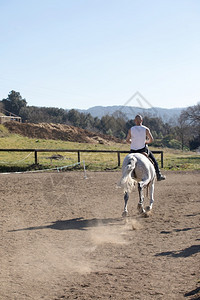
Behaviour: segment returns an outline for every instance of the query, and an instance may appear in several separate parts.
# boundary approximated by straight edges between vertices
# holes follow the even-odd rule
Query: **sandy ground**
[[[121,172],[87,172],[87,180],[82,172],[7,174],[0,174],[0,231],[0,299],[18,300],[29,299],[44,299],[48,300],[73,299],[113,299],[117,300],[130,299],[200,299],[200,172],[165,172],[168,180],[161,182],[157,182],[155,188],[155,202],[151,216],[147,219],[139,216],[136,209],[138,200],[137,190],[132,193],[128,206],[129,216],[126,220],[121,218],[123,207],[123,191],[115,187],[120,177]]]

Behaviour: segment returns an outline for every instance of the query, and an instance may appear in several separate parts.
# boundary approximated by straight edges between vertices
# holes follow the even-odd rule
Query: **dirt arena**
[[[155,202],[151,216],[147,218],[140,217],[136,210],[138,199],[137,191],[132,192],[128,207],[130,216],[125,220],[121,218],[123,207],[123,191],[115,186],[120,177],[121,172],[87,172],[87,180],[82,172],[7,174],[0,174],[0,227],[1,231],[0,240],[0,299],[14,300],[33,299],[57,300],[66,299],[109,299],[120,300],[139,299],[143,300],[166,299],[200,299],[200,171],[195,171],[187,172],[164,172],[167,177],[166,181],[156,183],[155,190]]]

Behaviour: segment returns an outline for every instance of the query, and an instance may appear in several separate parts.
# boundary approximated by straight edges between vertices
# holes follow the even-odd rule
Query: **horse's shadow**
[[[111,225],[119,225],[122,223],[119,221],[123,220],[121,218],[117,218],[99,219],[94,218],[92,219],[85,219],[81,217],[80,218],[76,218],[67,220],[58,220],[48,225],[40,226],[29,227],[25,228],[11,230],[8,232],[14,232],[23,231],[30,230],[28,231],[35,230],[45,229],[64,230],[87,230],[87,228],[100,226]]]
[[[155,256],[168,256],[176,258],[183,257],[185,258],[193,255],[200,252],[200,245],[193,245],[191,246],[179,251],[171,251],[163,252],[155,254]]]

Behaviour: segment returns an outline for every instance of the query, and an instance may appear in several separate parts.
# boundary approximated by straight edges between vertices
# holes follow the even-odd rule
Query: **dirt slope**
[[[3,125],[12,133],[14,133],[29,137],[30,138],[52,139],[55,140],[62,140],[74,142],[101,144],[108,144],[112,142],[120,142],[120,140],[110,136],[92,132],[76,127],[62,124],[42,123],[37,124],[29,123],[7,122]]]

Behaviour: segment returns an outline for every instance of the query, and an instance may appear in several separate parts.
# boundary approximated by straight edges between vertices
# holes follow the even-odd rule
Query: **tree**
[[[198,105],[192,106],[187,108],[186,110],[182,111],[181,115],[189,124],[190,125],[200,126],[200,104],[196,104]]]
[[[20,115],[20,110],[25,107],[26,107],[27,103],[25,99],[22,99],[22,97],[19,92],[12,90],[8,95],[8,97],[7,98],[2,100],[3,105],[5,110],[12,113],[16,115]]]
[[[42,107],[29,106],[21,108],[20,113],[21,118],[22,116],[22,120],[27,122],[34,123],[38,123],[42,122],[49,123],[58,123],[65,124],[67,119],[67,113],[64,109],[48,107]]]
[[[199,136],[200,128],[200,104],[197,104],[197,105],[189,107],[186,110],[182,111],[182,112],[179,118],[180,127],[180,134],[182,138],[182,144],[184,144],[184,139],[192,151],[200,146],[200,140]]]
[[[193,150],[194,150],[200,147],[200,133],[199,135],[194,138],[194,139],[189,142],[190,149]]]
[[[180,140],[181,144],[181,148],[183,151],[184,147],[184,146],[188,146],[189,144],[189,134],[190,128],[186,120],[186,119],[182,113],[178,119],[177,138],[179,140]]]
[[[68,121],[74,126],[79,127],[80,125],[80,114],[77,110],[73,109],[71,109],[68,113]]]

